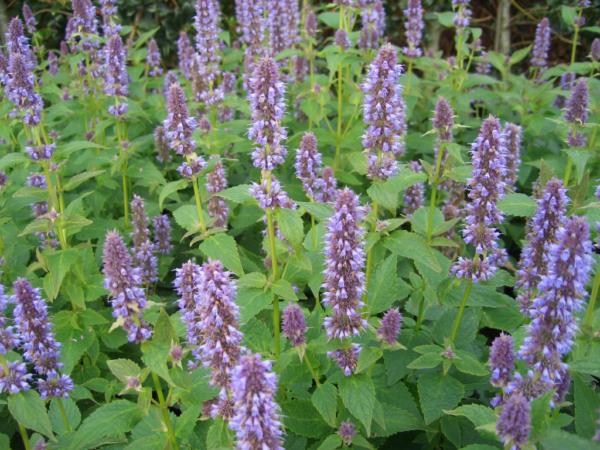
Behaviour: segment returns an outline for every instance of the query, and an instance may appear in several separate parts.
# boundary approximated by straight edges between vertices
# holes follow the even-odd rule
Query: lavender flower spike
[[[154,241],[154,245],[156,250],[159,254],[166,255],[170,254],[173,248],[171,241],[171,226],[169,216],[165,214],[164,214],[153,217]]]
[[[40,123],[43,102],[41,96],[36,92],[35,87],[34,74],[27,59],[28,56],[13,51],[9,56],[5,90],[6,96],[13,104],[14,108],[10,114],[11,117],[22,115],[24,123],[29,126],[34,126]]]
[[[401,96],[402,91],[398,81],[402,71],[401,67],[397,62],[396,50],[388,44],[383,46],[370,66],[368,75],[362,87],[365,94],[363,107],[364,121],[368,125],[363,137],[363,145],[369,153],[369,165],[368,174],[373,179],[384,179],[394,175],[397,171],[397,164],[395,157],[405,151],[401,140],[406,131],[404,102]]]
[[[189,37],[186,32],[182,31],[179,36],[177,43],[178,55],[178,62],[179,68],[186,79],[190,79],[191,73],[191,67],[194,54],[194,50],[190,42]]]
[[[425,188],[424,183],[420,182],[408,187],[405,191],[404,196],[404,213],[410,217],[418,209],[423,206],[424,202]],[[422,169],[420,163],[417,161],[411,161],[409,166],[411,170],[416,173],[421,173]]]
[[[160,51],[155,39],[153,37],[148,43],[147,48],[147,52],[146,63],[149,69],[148,74],[151,77],[157,77],[163,74],[163,70],[161,64],[161,58]]]
[[[148,227],[148,218],[145,211],[144,201],[138,194],[134,194],[131,203],[130,201],[131,210],[131,214],[133,229],[132,235],[134,246],[135,248],[139,248],[143,243],[149,240],[150,236],[150,231]]]
[[[497,241],[499,233],[492,225],[502,222],[503,216],[497,206],[497,202],[504,196],[506,169],[506,147],[499,120],[491,116],[483,122],[478,138],[473,144],[471,149],[473,169],[472,176],[467,183],[469,189],[468,196],[470,201],[466,207],[466,226],[463,232],[465,242],[474,246],[476,254],[473,260],[460,257],[453,270],[457,277],[470,279],[474,282],[488,279],[496,272],[498,265],[504,261],[506,257],[505,251],[499,248]]]
[[[111,36],[120,32],[121,26],[115,21],[115,17],[118,13],[117,6],[117,0],[100,0],[102,20],[102,27],[103,33],[105,37]]]
[[[385,12],[382,0],[374,0],[370,6],[364,7],[361,14],[362,24],[362,28],[358,44],[361,49],[376,49],[379,47],[379,43],[385,32]]]
[[[562,357],[570,352],[578,328],[576,314],[582,307],[583,299],[587,294],[585,288],[588,281],[592,263],[589,227],[584,217],[572,217],[557,231],[556,242],[546,247],[548,268],[538,285],[538,296],[534,299],[530,312],[532,319],[528,327],[527,333],[518,356],[525,361],[542,382],[546,384],[547,390],[555,388],[564,391],[565,376],[568,376],[567,365],[562,361]]]
[[[280,124],[285,111],[284,85],[281,81],[276,62],[271,57],[265,57],[258,62],[252,76],[249,81],[249,98],[252,114],[252,124],[248,133],[249,138],[254,140],[257,146],[252,154],[254,166],[265,170],[272,170],[278,165],[283,163],[286,155],[286,150],[283,143],[287,136],[285,129]]]
[[[20,392],[30,390],[30,382],[32,375],[28,373],[25,363],[17,361],[9,361],[4,365],[0,364],[0,393],[5,393],[14,395]]]
[[[62,367],[60,360],[60,345],[55,339],[48,316],[47,305],[41,297],[39,289],[32,287],[28,280],[19,277],[13,285],[14,295],[12,300],[16,305],[13,312],[19,335],[19,339],[23,348],[25,359],[33,365],[37,373],[44,378],[38,380],[38,387],[43,398],[54,397],[66,397],[73,388],[73,383],[68,375],[62,375],[58,372]]]
[[[323,303],[331,308],[330,316],[325,318],[324,324],[329,339],[344,339],[354,335],[358,335],[367,325],[366,320],[362,318],[359,311],[363,305],[361,299],[364,288],[364,263],[365,259],[364,244],[364,231],[360,224],[365,215],[364,209],[360,206],[358,196],[347,188],[338,192],[334,215],[328,221],[325,242],[326,267],[324,273],[325,280],[323,286],[326,291],[323,298]]]
[[[145,240],[140,246],[135,249],[134,257],[134,261],[141,271],[141,279],[143,284],[147,286],[155,283],[158,279],[157,272],[158,274],[158,262],[157,258],[154,254],[155,249],[154,244],[149,240]]]
[[[105,287],[109,290],[111,295],[110,302],[113,308],[113,315],[117,320],[118,325],[122,325],[128,336],[129,341],[139,343],[149,339],[152,333],[150,327],[142,318],[142,312],[146,305],[146,298],[144,290],[140,288],[141,282],[141,272],[139,268],[133,268],[131,256],[120,235],[115,231],[109,231],[106,237],[103,255],[103,270],[105,277]]]
[[[192,136],[193,132],[197,126],[196,120],[189,115],[185,94],[182,88],[176,83],[170,85],[167,98],[167,108],[168,114],[166,119],[164,120],[163,125],[169,147],[179,154],[188,156],[194,152],[195,147],[195,143]]]
[[[227,182],[225,170],[221,161],[216,161],[214,168],[207,176],[206,189],[211,195],[208,204],[208,215],[215,220],[213,224],[216,227],[226,227],[229,213],[229,208],[226,201],[217,194],[227,188]]]
[[[298,24],[296,20],[298,13],[298,0],[282,0],[269,4],[267,25],[268,23],[270,45],[273,55],[275,55],[284,50],[292,47],[297,40],[298,28]]]
[[[350,420],[346,420],[341,423],[338,432],[338,434],[344,443],[349,447],[352,443],[353,439],[356,434],[356,429],[354,425]]]
[[[198,350],[198,355],[204,366],[211,368],[211,381],[213,385],[223,388],[228,388],[230,384],[231,372],[240,358],[242,334],[239,330],[239,309],[235,302],[236,288],[229,272],[225,271],[221,262],[209,259],[201,268],[199,292],[200,296],[200,319],[199,326],[202,331],[202,342]],[[192,350],[193,355],[197,351]]]
[[[319,191],[319,174],[322,166],[321,155],[317,148],[317,141],[315,135],[310,132],[306,132],[303,136],[301,140],[299,149],[297,149],[295,167],[296,175],[302,182],[305,193],[312,199],[317,199]]]
[[[532,300],[535,296],[536,289],[542,276],[546,275],[548,269],[546,255],[546,249],[556,242],[556,234],[559,228],[563,225],[566,218],[566,209],[568,202],[565,188],[560,180],[554,178],[548,181],[540,197],[537,201],[537,209],[534,216],[528,224],[527,229],[526,244],[523,248],[517,268],[517,279],[515,285],[518,291],[517,299],[523,314],[529,315]]]
[[[342,371],[345,376],[349,376],[353,374],[356,369],[361,349],[361,346],[358,344],[352,344],[347,348],[346,348],[328,352],[327,356],[336,362]]]
[[[470,0],[452,0],[452,5],[455,12],[455,16],[453,22],[454,25],[457,30],[458,31],[469,26],[472,13],[471,9],[469,8],[470,4]]]
[[[304,315],[301,308],[295,303],[290,303],[283,312],[282,327],[284,334],[293,346],[297,347],[302,345],[307,341],[305,336],[307,329]]]
[[[568,138],[567,140],[570,147],[582,147],[586,145],[587,140],[585,135],[576,129],[587,123],[588,117],[588,108],[589,96],[587,83],[585,79],[579,79],[574,86],[570,97],[567,101],[565,115],[566,121],[571,124],[571,128],[569,131]]]
[[[492,372],[491,379],[491,384],[496,387],[505,387],[509,382],[515,367],[514,361],[515,357],[513,339],[510,335],[502,333],[496,338],[495,338],[492,344],[490,352],[489,364]]]
[[[4,355],[16,347],[19,342],[18,337],[13,327],[8,325],[6,316],[5,315],[5,311],[9,302],[9,298],[5,293],[5,289],[4,285],[0,284],[0,355]]]
[[[196,347],[202,342],[202,330],[200,325],[201,319],[200,310],[201,271],[200,267],[190,259],[179,268],[175,270],[176,274],[174,285],[176,291],[179,297],[178,302],[178,307],[182,314],[182,318],[187,330],[187,344]],[[196,351],[195,355],[199,354]]]
[[[443,145],[452,141],[453,137],[454,119],[454,112],[449,102],[443,97],[439,97],[434,110],[434,114],[432,120],[432,125],[436,132],[435,155],[436,162],[438,159],[438,153]],[[444,168],[448,155],[447,149],[444,148],[443,153],[440,157],[440,174],[444,174]]]
[[[518,176],[518,172],[520,164],[521,144],[521,138],[522,130],[520,126],[511,123],[507,123],[504,128],[503,132],[505,136],[506,150],[507,148],[506,159],[506,173],[505,177],[506,187],[514,189]]]
[[[422,56],[422,52],[420,45],[424,26],[423,17],[423,9],[421,4],[421,0],[408,0],[407,7],[404,11],[404,14],[407,19],[405,23],[406,33],[406,39],[408,46],[403,48],[403,52],[406,56],[414,58]]]
[[[196,31],[196,48],[199,58],[199,62],[209,82],[213,82],[217,74],[220,58],[218,51],[220,47],[219,32],[219,23],[220,17],[219,2],[215,0],[197,0],[195,6],[195,13],[194,23]]]
[[[263,361],[259,354],[250,354],[241,357],[239,364],[233,370],[231,387],[234,404],[234,415],[230,422],[230,428],[235,431],[237,440],[237,448],[241,450],[260,449],[283,450],[280,411],[274,399],[277,388],[277,377],[272,371],[272,365],[270,361]]]
[[[530,403],[521,393],[513,393],[505,402],[496,426],[497,433],[507,448],[520,448],[528,443],[529,435],[531,430]]]
[[[116,98],[116,104],[109,106],[109,113],[114,116],[122,116],[127,112],[128,108],[126,101],[123,103],[121,97],[126,97],[128,93],[128,85],[129,81],[126,66],[127,54],[120,36],[116,34],[110,37],[105,50],[104,85],[104,93],[109,96]]]
[[[27,29],[30,34],[34,34],[36,32],[37,22],[28,4],[24,2],[22,9],[23,16],[25,23],[25,25]]]
[[[380,326],[377,332],[377,336],[383,341],[389,345],[393,345],[397,342],[397,338],[400,331],[401,326],[402,322],[402,316],[397,307],[388,310],[384,315],[381,321]]]
[[[536,31],[534,45],[532,52],[531,64],[532,66],[543,70],[547,66],[548,60],[548,55],[550,47],[550,34],[551,32],[549,19],[545,16],[537,26]]]
[[[155,129],[153,134],[156,152],[157,153],[156,158],[162,165],[171,160],[171,156],[169,150],[169,145],[166,139],[165,131],[163,126],[159,124]]]

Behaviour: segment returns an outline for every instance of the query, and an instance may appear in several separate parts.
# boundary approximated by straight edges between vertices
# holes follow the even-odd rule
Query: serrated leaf
[[[524,194],[518,193],[512,193],[507,195],[498,202],[498,208],[505,213],[512,216],[525,217],[530,217],[534,215],[537,207],[535,200]]]
[[[372,380],[366,375],[355,375],[343,378],[339,385],[339,391],[344,405],[352,415],[358,419],[364,426],[368,434],[370,434],[371,424],[373,417],[375,402],[375,389]]]
[[[457,358],[452,360],[453,363],[459,371],[468,374],[478,376],[489,376],[489,371],[484,364],[480,362],[468,353],[463,351],[457,351]]]
[[[173,181],[166,184],[161,190],[159,196],[159,209],[162,210],[163,208],[164,201],[167,197],[176,192],[182,189],[185,189],[188,185],[188,181],[184,179]]]
[[[420,376],[417,384],[420,402],[425,422],[428,425],[443,415],[443,411],[454,408],[464,396],[464,387],[462,383],[449,375],[444,375],[437,373],[425,373]]]
[[[401,294],[408,294],[408,292],[403,292],[398,289],[399,285],[398,281],[397,266],[397,255],[390,255],[377,269],[369,284],[368,295],[368,305],[371,314],[377,314],[390,308],[394,302],[401,299]]]
[[[286,300],[294,301],[298,301],[296,294],[290,282],[284,279],[279,279],[272,284],[272,291],[275,296],[282,298]]]
[[[411,362],[407,367],[410,369],[429,369],[437,367],[444,360],[439,352],[437,353],[426,353],[420,356]]]
[[[70,178],[67,183],[63,186],[63,191],[68,191],[72,190],[76,188],[86,181],[90,179],[95,178],[105,172],[105,170],[95,170],[93,171],[88,171],[77,174]]]
[[[334,385],[330,383],[328,383],[317,386],[311,397],[312,404],[330,426],[335,427],[336,425],[337,399],[337,391]]]
[[[412,259],[423,264],[432,270],[439,273],[442,269],[433,250],[427,245],[423,238],[419,235],[402,230],[393,233],[389,238],[385,239],[384,244],[390,251],[404,257]]]
[[[285,208],[280,208],[277,212],[277,223],[282,233],[286,240],[296,247],[302,243],[304,236],[303,222],[296,210]]]
[[[341,437],[337,434],[333,434],[329,436],[318,446],[317,450],[334,450],[341,447],[342,445],[342,441]]]
[[[229,235],[224,233],[220,233],[211,236],[200,244],[199,248],[206,256],[216,260],[220,260],[227,269],[239,276],[243,275],[244,273],[235,239]]]
[[[61,402],[65,412],[71,430],[76,429],[81,421],[81,413],[75,402],[70,398],[66,398],[58,399],[54,398],[51,402],[49,412],[49,417],[55,431],[59,436],[69,432],[66,426],[64,418],[60,410],[59,401]]]
[[[249,193],[250,185],[245,184],[241,184],[233,187],[231,187],[219,192],[217,195],[220,197],[235,203],[244,203],[249,201],[253,199],[252,195]]]
[[[54,435],[52,430],[52,426],[44,402],[36,391],[31,390],[8,396],[8,408],[14,419],[26,428],[40,433],[54,440]]]
[[[298,435],[313,438],[319,438],[331,428],[326,424],[310,401],[295,399],[295,400],[283,403],[282,406],[284,421],[284,425],[293,432]]]
[[[496,413],[489,407],[477,404],[470,404],[461,406],[453,410],[444,412],[447,414],[455,416],[461,416],[465,417],[472,422],[475,427],[477,427],[491,423],[495,423],[497,418]]]
[[[127,385],[129,378],[134,377],[139,375],[141,371],[140,367],[134,362],[128,359],[115,359],[113,360],[109,360],[106,362],[109,369],[113,375],[123,383]]]
[[[187,231],[190,232],[199,231],[199,223],[197,210],[194,205],[182,205],[177,209],[173,212],[173,216],[177,224]]]

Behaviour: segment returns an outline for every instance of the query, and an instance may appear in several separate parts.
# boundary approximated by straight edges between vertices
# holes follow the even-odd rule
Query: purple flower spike
[[[349,447],[352,443],[353,439],[356,434],[356,429],[354,425],[350,420],[346,420],[341,423],[338,432],[338,434],[344,443]]]
[[[296,160],[295,165],[296,175],[302,182],[305,193],[312,199],[317,199],[319,192],[319,176],[322,164],[321,155],[318,150],[316,136],[312,133],[306,132],[303,136],[296,154]]]
[[[208,212],[210,217],[214,219],[213,225],[216,227],[226,227],[229,213],[229,208],[226,201],[221,197],[218,194],[227,188],[227,182],[225,170],[221,161],[216,161],[214,168],[207,176],[206,188],[209,194],[211,194],[208,204]]]
[[[593,61],[597,62],[600,61],[600,38],[595,38],[591,44],[590,55]]]
[[[327,356],[336,362],[342,371],[345,376],[349,376],[353,374],[356,369],[358,362],[359,354],[360,356],[361,346],[358,344],[351,344],[350,347],[333,351],[327,353]]]
[[[522,130],[520,126],[511,123],[507,123],[504,128],[505,141],[507,150],[506,157],[506,175],[505,177],[506,187],[514,189],[518,176],[518,170],[520,165],[521,141]]]
[[[422,56],[422,52],[420,45],[424,26],[423,17],[423,9],[421,4],[421,0],[408,0],[407,7],[404,11],[404,14],[407,19],[405,23],[406,35],[406,39],[408,46],[403,48],[403,52],[406,56],[414,58]]]
[[[96,9],[90,0],[72,0],[72,5],[73,15],[67,25],[66,40],[71,42],[78,48],[88,51],[93,48],[96,48],[99,44],[97,36],[98,23],[96,17]]]
[[[330,203],[335,201],[337,193],[337,182],[334,176],[333,168],[329,167],[325,167],[322,172],[322,181],[321,190],[322,188],[321,196],[316,200],[325,203]]]
[[[178,55],[178,61],[179,69],[186,79],[190,79],[192,62],[194,53],[194,50],[190,42],[189,37],[186,32],[182,31],[179,36],[177,43]]]
[[[171,241],[171,226],[169,216],[165,214],[164,214],[153,217],[154,241],[154,245],[156,250],[159,254],[166,255],[170,254],[173,248]]]
[[[154,140],[156,152],[157,153],[156,158],[161,164],[171,161],[171,157],[170,152],[169,145],[166,138],[165,131],[163,126],[160,125],[155,128],[154,133]]]
[[[507,448],[520,448],[525,445],[528,441],[531,428],[531,414],[529,401],[520,393],[513,393],[505,402],[496,426],[496,430],[498,435]]]
[[[148,227],[148,218],[146,214],[144,201],[138,194],[134,194],[130,204],[131,208],[131,214],[133,229],[132,235],[134,246],[137,250],[142,244],[150,239],[150,231]]]
[[[216,0],[197,0],[195,7],[195,16],[194,23],[196,31],[196,49],[198,53],[198,62],[208,85],[215,81],[219,68],[220,58],[219,51],[221,44],[219,37],[219,25],[220,17],[219,2]]]
[[[361,12],[362,26],[358,45],[362,49],[376,49],[379,47],[379,43],[385,32],[385,24],[386,20],[385,13],[382,0],[376,0],[371,2],[371,5],[366,6]]]
[[[363,145],[369,153],[369,165],[368,174],[373,179],[384,179],[394,175],[397,171],[396,156],[405,152],[402,138],[406,131],[405,114],[405,106],[402,97],[402,91],[398,81],[403,69],[397,62],[396,50],[388,44],[383,46],[370,66],[368,75],[362,87],[365,94],[363,106],[364,120],[368,127],[363,136]]]
[[[560,85],[561,91],[571,91],[572,88],[576,80],[576,74],[573,72],[564,72],[561,76],[559,83]],[[564,107],[566,103],[566,99],[564,95],[559,94],[555,100],[555,105],[560,108]]]
[[[274,56],[287,48],[292,48],[298,39],[299,11],[298,0],[282,0],[268,4],[268,22],[270,46]]]
[[[347,50],[351,45],[347,32],[343,29],[339,29],[335,31],[334,40],[335,44],[343,50]]]
[[[102,20],[102,25],[103,33],[105,37],[120,33],[121,27],[116,21],[116,16],[118,12],[117,7],[117,0],[100,0]]]
[[[10,361],[5,365],[0,365],[0,393],[5,393],[14,395],[20,392],[29,390],[32,375],[27,372],[26,364],[18,361]]]
[[[0,355],[4,355],[15,348],[19,343],[18,337],[13,327],[9,325],[5,313],[6,308],[9,302],[9,298],[5,293],[5,289],[4,285],[0,284]]]
[[[439,149],[446,143],[452,142],[453,138],[454,118],[454,112],[449,102],[443,97],[439,97],[434,110],[434,114],[432,120],[432,125],[436,132],[435,155],[435,160],[437,161]],[[441,159],[440,173],[444,173],[444,167],[448,157],[448,153],[445,148]]]
[[[14,108],[10,114],[11,117],[22,116],[25,124],[29,126],[34,126],[40,123],[41,112],[43,108],[43,102],[41,96],[35,91],[35,80],[33,71],[28,60],[28,56],[13,51],[9,56],[5,90],[7,99],[13,103]]]
[[[154,254],[155,248],[153,243],[146,239],[140,246],[135,249],[134,258],[136,265],[141,269],[141,280],[144,285],[150,285],[156,282],[158,279],[157,275],[158,271],[157,265],[158,263],[157,258]]]
[[[199,292],[200,298],[200,321],[198,325],[202,331],[202,343],[198,349],[191,352],[201,360],[204,366],[211,368],[211,381],[213,385],[223,388],[228,388],[230,384],[231,372],[240,358],[242,334],[239,330],[239,307],[235,304],[236,288],[229,272],[225,271],[221,262],[209,259],[201,268]]]
[[[302,345],[306,342],[305,333],[306,335],[307,328],[304,315],[300,307],[295,303],[290,303],[283,312],[282,325],[283,333],[294,347]]]
[[[155,39],[153,38],[148,42],[147,49],[147,53],[146,62],[149,70],[147,74],[151,77],[156,77],[162,75],[163,71],[161,64],[161,58],[160,51]]]
[[[55,339],[48,316],[47,305],[41,297],[39,289],[32,287],[28,280],[19,277],[13,285],[14,295],[12,300],[16,305],[13,312],[16,326],[24,353],[24,358],[33,365],[36,372],[45,379],[38,380],[38,385],[42,398],[55,397],[67,397],[73,386],[71,379],[66,375],[60,375],[59,371],[62,367],[60,360],[60,344]],[[23,377],[23,373],[17,366],[13,366],[13,373]],[[48,389],[49,385],[53,389]]]
[[[36,32],[37,22],[28,4],[24,2],[22,9],[23,16],[27,30],[30,34],[32,34]]]
[[[201,320],[200,311],[200,307],[201,299],[200,295],[201,285],[201,273],[200,266],[190,260],[175,270],[176,274],[174,286],[179,297],[178,302],[178,307],[182,314],[182,318],[187,330],[187,339],[188,345],[195,346],[199,345],[202,341],[202,330],[200,324]]]
[[[458,31],[469,26],[472,13],[471,9],[469,8],[470,4],[470,0],[452,0],[452,5],[455,12],[455,16],[453,22],[455,27]]]
[[[584,217],[574,217],[567,220],[563,226],[556,232],[556,242],[546,246],[547,273],[542,276],[537,288],[538,293],[532,304],[530,311],[532,319],[528,327],[527,335],[519,352],[519,357],[525,361],[540,381],[546,385],[546,390],[555,389],[565,391],[565,378],[568,374],[567,365],[561,359],[570,352],[578,328],[576,314],[582,307],[583,300],[587,294],[585,288],[588,281],[592,263],[589,227]]]
[[[248,96],[252,113],[252,124],[248,133],[249,138],[254,140],[257,146],[252,154],[254,166],[265,170],[272,170],[277,166],[283,163],[286,155],[286,150],[283,143],[287,136],[286,131],[281,125],[285,110],[285,87],[281,81],[276,62],[271,57],[265,57],[258,62],[252,76],[249,81],[249,92]]]
[[[417,183],[409,187],[405,190],[404,197],[404,213],[410,217],[418,209],[424,205],[425,188],[424,183],[420,182],[422,183]],[[411,161],[409,166],[411,170],[416,173],[421,173],[422,169],[420,163],[417,161]]]
[[[377,336],[383,341],[389,345],[393,345],[397,342],[397,338],[401,328],[402,322],[402,316],[397,307],[387,311],[384,315],[380,323],[380,326],[377,332]]]
[[[277,388],[277,377],[272,371],[272,365],[270,361],[263,361],[259,354],[250,354],[241,357],[239,364],[233,370],[231,387],[234,404],[234,415],[230,422],[230,428],[235,431],[238,449],[258,449],[283,450],[280,410],[274,399]]]
[[[127,55],[120,36],[116,34],[109,39],[105,53],[104,82],[104,93],[109,96],[116,97],[116,105],[110,106],[109,111],[112,115],[119,116],[127,112],[127,103],[119,103],[119,97],[126,97],[128,93],[128,84],[129,82],[126,65]]]
[[[177,153],[181,155],[191,155],[194,151],[195,147],[195,143],[192,136],[193,132],[197,126],[196,120],[189,115],[185,94],[183,90],[178,84],[175,83],[170,85],[168,93],[167,104],[167,108],[168,114],[163,123],[169,148],[173,149]]]
[[[183,177],[189,179],[193,179],[206,167],[206,163],[202,157],[193,154],[188,162],[183,162],[177,169],[178,173]]]
[[[126,332],[130,342],[140,343],[150,338],[152,332],[149,326],[142,318],[142,312],[146,305],[146,297],[144,291],[140,286],[142,282],[141,277],[141,269],[133,267],[131,256],[120,235],[115,231],[109,231],[106,237],[103,256],[103,270],[105,277],[105,287],[109,290],[111,295],[110,302],[113,308],[113,315]]]
[[[498,265],[503,263],[506,257],[506,252],[498,247],[498,239],[499,233],[493,225],[503,221],[503,216],[497,206],[497,202],[504,196],[506,169],[506,146],[499,120],[490,116],[482,125],[479,136],[473,144],[471,150],[473,169],[472,176],[468,181],[468,194],[470,202],[466,205],[466,226],[463,232],[465,242],[474,246],[476,254],[473,260],[460,257],[453,270],[457,277],[470,279],[474,282],[488,279],[496,272]]]
[[[360,206],[358,196],[347,188],[338,192],[334,215],[328,220],[325,242],[326,267],[324,273],[324,282],[323,286],[326,291],[323,298],[323,303],[331,308],[330,316],[325,318],[324,324],[329,339],[344,339],[360,333],[367,325],[366,320],[361,317],[360,310],[363,305],[361,298],[363,294],[365,277],[363,272],[365,259],[364,244],[364,231],[360,223],[365,215],[365,209]]]
[[[507,334],[502,333],[493,341],[490,352],[489,364],[492,372],[491,379],[491,384],[496,387],[504,387],[508,384],[515,367],[514,359],[515,360],[513,337]]]
[[[59,62],[57,53],[54,51],[50,51],[48,54],[48,72],[52,75],[57,75],[59,68]]]
[[[306,36],[315,40],[317,35],[318,29],[318,21],[317,16],[314,10],[311,9],[306,13],[304,26],[305,30]]]
[[[544,17],[537,26],[536,31],[534,45],[532,52],[531,65],[538,68],[543,69],[547,66],[548,60],[548,55],[550,47],[550,34],[551,32],[549,19]]]
[[[287,193],[282,188],[278,180],[272,175],[270,190],[267,187],[267,181],[262,179],[261,184],[253,183],[250,189],[250,194],[254,196],[262,209],[272,208],[282,208],[295,209],[296,205],[289,197]]]
[[[586,123],[588,118],[588,105],[589,99],[587,83],[585,79],[580,79],[575,83],[570,97],[567,101],[565,115],[566,121],[571,124],[571,128],[569,131],[568,138],[567,140],[570,147],[584,147],[587,142],[586,136],[576,129]]]
[[[566,220],[566,209],[568,202],[567,192],[560,180],[554,178],[547,183],[540,197],[537,201],[537,209],[527,228],[526,244],[523,248],[518,265],[516,287],[519,293],[517,299],[520,304],[521,310],[525,315],[529,315],[532,300],[541,277],[547,274],[547,268],[546,249],[556,242],[556,233]]]

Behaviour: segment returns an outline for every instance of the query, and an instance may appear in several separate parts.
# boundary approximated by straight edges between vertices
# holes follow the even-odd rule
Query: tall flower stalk
[[[571,95],[567,101],[564,116],[566,121],[569,125],[567,140],[569,147],[586,147],[587,139],[581,129],[588,119],[589,97],[587,82],[583,77],[577,81],[572,88]],[[572,171],[573,163],[571,156],[569,154],[563,180],[565,187],[568,187]]]

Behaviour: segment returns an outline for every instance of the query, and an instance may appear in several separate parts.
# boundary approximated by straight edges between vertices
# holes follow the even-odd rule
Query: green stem
[[[130,223],[129,212],[129,205],[128,182],[127,174],[128,168],[128,155],[122,144],[123,142],[123,137],[121,127],[121,123],[118,119],[115,123],[115,130],[117,137],[119,149],[120,156],[122,161],[121,169],[122,181],[123,203],[124,221],[125,227],[128,228]]]
[[[18,425],[19,431],[20,434],[24,445],[25,450],[31,450],[31,446],[27,432],[24,426],[19,423]]]
[[[269,243],[269,250],[271,257],[272,278],[271,282],[274,283],[278,278],[278,262],[276,248],[276,241],[275,226],[272,208],[266,208],[267,227],[267,231]],[[274,342],[274,349],[275,357],[278,357],[280,353],[280,307],[278,297],[274,294],[273,303],[273,316]],[[271,171],[264,171],[263,176],[266,181],[267,196],[270,194],[272,182],[272,175]]]
[[[430,242],[431,240],[433,229],[433,221],[437,197],[438,186],[443,155],[445,150],[444,145],[444,141],[441,141],[438,150],[435,169],[433,182],[432,187],[430,203],[428,214],[427,231],[427,242]]]
[[[414,331],[415,331],[415,333],[420,331],[423,319],[424,313],[425,298],[423,293],[422,292],[421,297],[419,302],[419,306],[417,319]]]
[[[175,435],[169,415],[168,409],[162,390],[158,376],[154,373],[152,373],[152,377],[159,402],[160,407],[164,422],[167,429],[168,438],[170,443],[170,448],[174,449],[178,449],[178,447]]]
[[[563,181],[563,185],[564,185],[566,189],[569,185],[572,169],[573,163],[571,157],[568,155],[567,165],[565,169],[564,177]]]
[[[468,280],[463,297],[460,304],[459,311],[454,321],[449,341],[450,346],[452,347],[458,332],[467,302],[471,292],[473,285],[473,280]]]
[[[202,207],[202,203],[197,177],[193,175],[192,179],[192,183],[193,187],[198,218],[200,229],[203,234],[206,232],[206,225],[204,219]]]
[[[336,146],[334,164],[334,172],[337,172],[340,162],[341,145],[342,129],[342,119],[343,97],[343,83],[342,74],[343,68],[341,62],[338,66],[337,93],[338,112],[337,118],[336,141]]]
[[[320,386],[319,378],[312,365],[305,351],[303,358],[306,364],[317,387]]]
[[[579,23],[582,16],[583,10],[583,8],[579,8],[577,21],[574,24],[574,33],[572,46],[571,53],[570,64],[573,65],[575,61],[576,55],[576,51],[578,43],[579,29]]]
[[[56,399],[59,410],[67,432],[71,432],[72,428],[69,422],[64,405],[61,398],[57,397]]]
[[[316,224],[314,215],[311,214],[311,229],[312,245],[313,251],[317,251],[317,241],[316,228]]]
[[[371,247],[368,252],[367,255],[365,282],[366,289],[365,290],[365,305],[367,302],[367,295],[369,283],[372,274],[373,266],[373,247]],[[376,224],[378,216],[378,206],[377,202],[373,201],[372,204],[372,210],[374,215],[374,219],[373,230],[377,229],[376,228]]]
[[[412,74],[413,59],[409,57],[409,61],[407,71],[407,82],[404,96],[408,96],[410,91]]]
[[[598,293],[600,289],[600,267],[598,267],[594,278],[593,285],[588,306],[584,319],[582,329],[592,331],[592,327],[593,317],[595,309],[595,305],[598,297]]]

